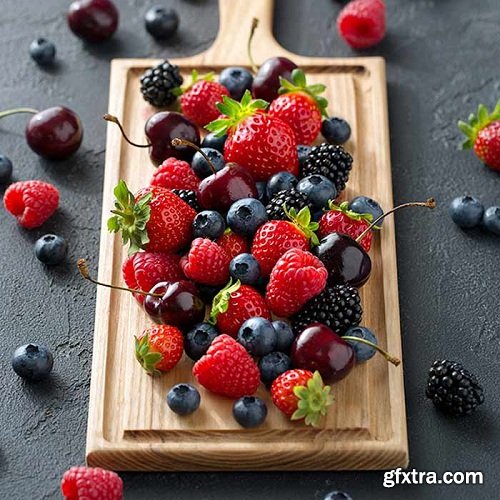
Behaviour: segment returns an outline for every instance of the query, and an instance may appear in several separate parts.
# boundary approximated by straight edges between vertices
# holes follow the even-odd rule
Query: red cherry
[[[70,28],[75,35],[89,42],[101,42],[111,37],[117,29],[119,20],[119,11],[111,0],[76,0],[70,5],[67,16],[67,20]]]

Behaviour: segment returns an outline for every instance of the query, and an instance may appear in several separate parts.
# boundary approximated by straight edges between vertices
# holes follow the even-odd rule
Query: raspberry
[[[98,468],[91,468],[90,467],[73,467],[64,473],[61,483],[61,490],[63,495],[66,500],[74,500],[95,498],[101,500],[122,500],[123,496],[123,484],[121,478],[114,472]]]
[[[196,191],[198,188],[200,180],[195,174],[190,165],[185,161],[170,157],[165,160],[156,170],[153,175],[150,184],[152,186],[158,186],[169,189],[184,189]]]

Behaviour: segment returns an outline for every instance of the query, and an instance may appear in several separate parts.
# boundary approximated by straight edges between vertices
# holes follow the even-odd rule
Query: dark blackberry
[[[339,335],[343,334],[351,327],[356,326],[360,323],[362,316],[362,309],[360,297],[357,289],[349,285],[335,285],[337,286],[328,287],[319,295],[307,302],[303,308],[292,319],[292,325],[297,335],[301,332],[309,325],[313,323],[318,322],[326,325]]]
[[[143,74],[140,80],[141,84],[141,92],[145,100],[156,107],[163,107],[173,103],[176,99],[177,95],[173,90],[181,86],[183,82],[183,78],[180,74],[180,70],[178,66],[171,64],[166,60],[157,66],[149,69]]]
[[[348,180],[353,160],[351,156],[342,146],[323,143],[313,148],[304,161],[301,170],[301,176],[304,177],[314,174],[320,174],[332,181],[336,188],[338,193],[344,190]]]
[[[280,220],[289,220],[283,209],[283,205],[286,205],[287,210],[294,208],[297,212],[305,206],[312,208],[308,200],[307,196],[297,191],[293,188],[287,190],[278,192],[269,202],[266,207],[266,211],[269,219]]]
[[[174,193],[190,206],[199,213],[201,209],[198,203],[197,198],[196,192],[192,190],[184,189],[172,189],[173,194]]]
[[[469,414],[473,412],[484,400],[483,390],[477,381],[476,377],[463,368],[461,364],[456,362],[445,360],[437,360],[433,364],[429,371],[429,374],[426,391],[426,395],[438,409],[451,415],[458,416]]]

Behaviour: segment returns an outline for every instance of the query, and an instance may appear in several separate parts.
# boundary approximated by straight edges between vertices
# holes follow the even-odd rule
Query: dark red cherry
[[[119,21],[119,11],[111,0],[76,0],[70,5],[67,16],[67,20],[70,28],[75,35],[89,42],[98,42],[103,41],[111,37],[117,29]]]
[[[297,66],[294,62],[284,57],[272,57],[274,58],[267,59],[259,68],[254,78],[252,88],[252,93],[255,98],[263,99],[270,102],[278,96],[278,91],[280,87],[279,77],[289,80],[291,79],[291,73]]]

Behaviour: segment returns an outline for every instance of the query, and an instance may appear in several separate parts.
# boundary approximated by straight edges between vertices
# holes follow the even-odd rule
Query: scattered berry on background
[[[297,65],[289,59],[284,57],[272,57],[263,62],[260,66],[254,78],[252,89],[252,94],[258,99],[262,99],[268,102],[272,102],[277,97],[280,86],[280,77],[290,81],[292,71],[297,68]]]
[[[226,224],[225,220],[220,213],[212,210],[205,210],[196,215],[193,221],[193,238],[206,238],[215,240],[222,236],[226,228]]]
[[[185,351],[188,357],[194,361],[198,360],[206,353],[212,342],[219,334],[219,333],[215,327],[209,323],[203,322],[195,326],[185,334],[184,347]]]
[[[261,380],[268,388],[272,383],[273,381],[283,373],[291,369],[292,365],[290,357],[286,354],[282,352],[272,352],[260,358],[259,365]]]
[[[100,468],[93,468],[81,466],[82,467],[73,467],[64,473],[61,483],[61,490],[62,494],[66,500],[75,500],[89,498],[94,498],[102,500],[123,500],[123,483],[119,475],[114,472]]]
[[[44,38],[38,38],[31,42],[29,50],[31,58],[38,64],[42,66],[48,66],[53,64],[55,59],[56,53],[56,48],[54,44],[50,41]]]
[[[183,337],[181,332],[178,328],[168,325],[154,325],[145,330],[141,335],[135,337],[135,354],[137,359],[146,372],[152,375],[167,372],[176,366],[183,354]]]
[[[241,100],[246,90],[251,90],[253,81],[253,76],[251,72],[244,68],[240,67],[227,67],[221,71],[218,81],[227,88],[231,97],[237,101]]]
[[[356,362],[363,362],[372,358],[376,353],[376,349],[364,343],[351,340],[345,339],[352,347],[356,358]],[[374,344],[379,344],[376,337],[371,330],[365,327],[356,326],[348,329],[345,333],[345,337],[357,337],[368,341]]]
[[[323,500],[353,500],[351,496],[348,494],[344,492],[340,491],[331,491],[325,496]]]
[[[458,197],[452,200],[449,207],[449,214],[455,224],[462,228],[472,228],[478,226],[482,220],[484,212],[484,207],[480,201],[476,198],[471,196],[461,196],[463,197]]]
[[[209,391],[219,395],[234,399],[254,394],[260,384],[260,375],[258,367],[242,345],[229,335],[221,334],[213,341],[207,352],[193,367],[193,374],[199,384]]]
[[[239,281],[243,284],[250,285],[255,285],[258,281],[261,275],[260,266],[258,260],[251,254],[245,252],[234,257],[230,262],[229,269],[230,274],[234,281]]]
[[[3,199],[4,205],[7,211],[13,215],[21,226],[27,229],[32,229],[41,226],[46,220],[50,218],[57,209],[59,205],[59,191],[51,184],[36,179],[31,181],[19,181],[12,184],[6,189]]]
[[[224,147],[227,137],[227,135],[218,136],[213,133],[208,133],[203,139],[201,145],[202,148],[210,148],[215,149],[221,153],[225,152],[224,151]]]
[[[233,403],[233,417],[243,428],[254,428],[263,424],[267,416],[267,406],[263,400],[254,396],[244,396]]]
[[[500,102],[499,100],[493,112],[489,113],[487,108],[482,104],[478,105],[477,115],[471,114],[467,122],[459,121],[458,125],[459,129],[463,132],[466,138],[462,145],[462,149],[473,149],[477,157],[490,168],[494,170],[500,170]]]
[[[215,148],[203,147],[201,149],[210,160],[212,165],[210,165],[202,154],[197,151],[194,155],[191,164],[192,169],[198,178],[203,179],[213,174],[213,167],[217,172],[223,169],[225,165],[223,154]]]
[[[376,220],[383,214],[383,210],[378,202],[369,197],[365,196],[357,196],[349,202],[348,209],[358,214],[372,214],[372,220]],[[384,220],[382,219],[377,223],[378,227],[382,227]]]
[[[53,355],[47,348],[41,345],[31,343],[18,347],[14,352],[11,360],[12,368],[19,377],[32,381],[37,381],[48,377],[53,367]]]
[[[200,185],[200,180],[187,162],[172,157],[166,159],[154,172],[150,184],[152,186],[157,186],[169,189],[183,189],[196,191]]]
[[[253,356],[258,357],[262,357],[271,352],[275,349],[277,341],[277,334],[272,325],[271,321],[267,319],[259,317],[254,317],[245,321],[240,328],[238,332],[237,339],[240,344],[244,346],[247,351]]]
[[[331,181],[322,175],[315,174],[302,178],[296,186],[296,190],[305,195],[313,207],[313,209],[318,210],[328,206],[328,202],[334,200],[337,195],[337,190]]]
[[[259,200],[252,198],[243,198],[233,203],[229,209],[227,216],[227,222],[232,231],[246,237],[252,237],[260,226],[265,223],[268,219],[265,206]]]
[[[12,176],[13,166],[11,160],[7,156],[0,154],[0,184],[6,184],[10,181]]]
[[[229,228],[227,228],[223,235],[217,239],[216,243],[223,249],[224,249],[231,259],[242,253],[247,253],[249,250],[249,246],[245,238],[235,233]]]
[[[385,35],[386,31],[385,8],[384,0],[353,0],[346,5],[341,11],[337,19],[337,27],[340,35],[343,40],[354,49],[363,49],[371,47],[381,42]]]
[[[172,8],[166,8],[160,5],[156,5],[147,10],[144,17],[145,27],[151,36],[159,40],[164,40],[170,38],[177,32],[179,24],[179,17],[177,12]]]
[[[483,390],[475,376],[463,368],[461,364],[456,362],[445,360],[437,360],[433,364],[429,371],[427,386],[426,391],[426,396],[430,399],[437,408],[445,413],[455,416],[460,416],[472,413],[478,406],[484,402],[484,397]]]
[[[294,175],[289,172],[278,172],[271,177],[268,182],[266,191],[267,197],[270,200],[280,192],[283,191],[287,191],[293,188],[297,185],[298,180],[295,175]]]
[[[348,122],[342,118],[336,117],[330,117],[323,120],[321,127],[321,133],[327,142],[331,144],[338,145],[342,145],[350,139],[351,133],[351,128]]]
[[[43,236],[36,241],[34,249],[36,258],[43,263],[47,265],[56,265],[61,263],[65,258],[67,253],[68,247],[65,239],[57,235],[52,234],[48,234]]]
[[[183,83],[183,78],[180,73],[180,69],[177,65],[173,65],[166,60],[158,65],[145,71],[140,80],[141,85],[140,90],[145,100],[152,105],[156,107],[165,107],[176,101],[178,93],[177,90]]]
[[[264,181],[260,181],[256,183],[257,192],[258,194],[257,199],[263,203],[264,204],[266,204],[268,199],[267,196],[267,185],[268,183]]]
[[[277,320],[272,323],[275,330],[277,334],[277,339],[276,350],[284,353],[288,353],[295,338],[294,333],[289,323],[281,320]]]
[[[110,0],[77,0],[70,4],[67,16],[68,23],[71,30],[75,35],[88,42],[94,43],[103,41],[109,38],[114,34],[118,27],[119,19],[119,12],[114,3]]]
[[[299,161],[299,171],[302,171],[303,166],[305,162],[305,161],[312,149],[312,147],[311,146],[303,145],[298,145],[297,148],[298,157]]]
[[[270,220],[288,220],[288,217],[283,208],[284,204],[288,210],[295,209],[296,213],[306,207],[312,210],[312,206],[306,195],[297,191],[295,188],[291,188],[291,189],[277,193],[268,203],[266,206],[266,211]]]
[[[187,189],[172,189],[172,192],[175,194],[197,212],[201,212],[201,208],[198,203],[196,191]]]
[[[167,403],[170,409],[175,413],[181,416],[189,415],[195,412],[199,408],[201,399],[199,392],[193,385],[186,383],[180,383],[173,386],[167,393]]]
[[[484,227],[490,232],[496,235],[500,235],[500,206],[493,206],[486,209],[483,216],[482,222]]]

